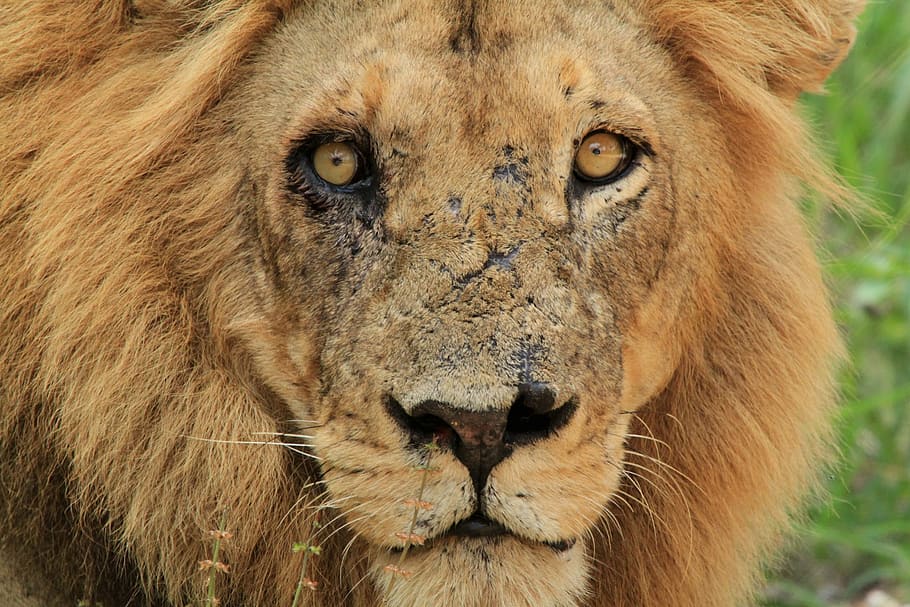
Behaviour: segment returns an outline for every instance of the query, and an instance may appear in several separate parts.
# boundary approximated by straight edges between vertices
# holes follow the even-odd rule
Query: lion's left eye
[[[634,145],[627,139],[620,135],[606,131],[596,131],[585,136],[575,153],[574,169],[576,176],[583,181],[598,184],[609,183],[616,180],[624,174],[634,158]]]
[[[363,171],[364,162],[360,153],[352,144],[345,142],[328,142],[318,146],[313,150],[311,160],[313,169],[318,177],[330,185],[339,186],[347,186],[354,182]]]

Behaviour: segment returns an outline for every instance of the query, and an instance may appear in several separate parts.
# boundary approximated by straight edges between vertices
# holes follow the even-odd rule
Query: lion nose
[[[422,401],[409,414],[392,398],[387,399],[387,409],[390,415],[416,444],[435,443],[444,448],[451,448],[456,457],[467,467],[479,496],[493,467],[509,455],[515,446],[533,443],[554,433],[567,423],[576,409],[575,401],[571,400],[560,407],[556,407],[556,392],[549,384],[537,382],[519,384],[515,399],[509,409],[472,410],[433,400]]]

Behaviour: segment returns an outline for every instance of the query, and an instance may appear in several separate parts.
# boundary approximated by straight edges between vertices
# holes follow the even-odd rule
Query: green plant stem
[[[423,469],[423,473],[417,499],[407,533],[407,538],[401,554],[398,561],[398,570],[400,571],[412,544],[410,539],[414,534],[420,507],[430,471],[429,462],[429,456],[428,454],[427,466]],[[399,573],[392,571],[385,592],[385,598],[389,597]]]
[[[214,542],[212,560],[212,564],[209,570],[209,574],[207,598],[207,607],[214,607],[215,603],[215,594],[216,584],[217,566],[219,559],[222,537],[225,530],[226,522],[226,514],[222,514],[219,526],[219,533],[216,537]]]
[[[305,552],[298,582],[293,599],[291,607],[298,607],[299,601],[304,583],[306,578],[306,572],[311,553],[310,544],[306,545]]]

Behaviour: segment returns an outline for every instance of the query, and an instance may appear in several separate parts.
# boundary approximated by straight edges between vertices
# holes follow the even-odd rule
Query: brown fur
[[[403,501],[420,496],[434,506],[418,519],[416,532],[433,538],[472,512],[477,499],[464,467],[449,453],[413,449],[383,411],[383,394],[394,394],[407,410],[430,398],[481,411],[510,406],[521,374],[530,373],[579,401],[578,413],[558,435],[517,450],[494,469],[484,496],[489,510],[516,534],[495,540],[438,539],[412,551],[387,605],[725,606],[747,602],[825,453],[839,343],[814,256],[795,204],[801,181],[838,197],[840,189],[817,160],[793,105],[800,91],[817,89],[849,48],[860,0],[700,0],[365,2],[97,0],[93,2],[7,2],[0,10],[0,288],[0,531],[21,562],[38,562],[64,598],[94,598],[112,604],[180,604],[203,597],[206,534],[225,512],[233,536],[224,550],[233,572],[218,581],[222,602],[239,605],[288,604],[302,564],[290,544],[309,539],[323,545],[310,574],[321,586],[305,598],[312,605],[377,605],[412,511]],[[287,157],[310,132],[367,130],[382,170],[382,205],[354,213],[339,203],[317,212],[308,196],[289,193]],[[571,194],[572,140],[603,124],[646,142],[654,151],[618,185],[587,194]],[[317,462],[282,447],[248,445],[264,432],[304,433]],[[419,465],[429,458],[435,470],[421,494]],[[538,541],[581,540],[560,554]],[[512,253],[508,267],[487,261]]]

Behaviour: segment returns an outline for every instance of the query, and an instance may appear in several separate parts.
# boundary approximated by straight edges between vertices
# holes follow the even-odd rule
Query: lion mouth
[[[478,512],[470,517],[456,524],[448,533],[450,535],[465,537],[493,537],[508,534],[509,530],[502,525],[489,519],[482,514]]]
[[[455,524],[446,531],[434,537],[428,539],[421,545],[412,545],[410,549],[430,549],[435,543],[448,538],[481,539],[499,538],[508,536],[517,539],[523,543],[546,546],[559,553],[567,551],[574,547],[577,542],[576,538],[552,541],[534,540],[518,534],[501,524],[488,518],[479,511]],[[404,550],[402,546],[392,547],[392,552],[400,552]]]
[[[574,547],[576,540],[572,539],[553,541],[545,541],[533,540],[517,534],[503,525],[486,517],[485,515],[478,511],[469,517],[457,523],[435,539],[440,539],[449,537],[481,539],[508,536],[518,539],[523,542],[547,546],[557,552],[564,552]]]

